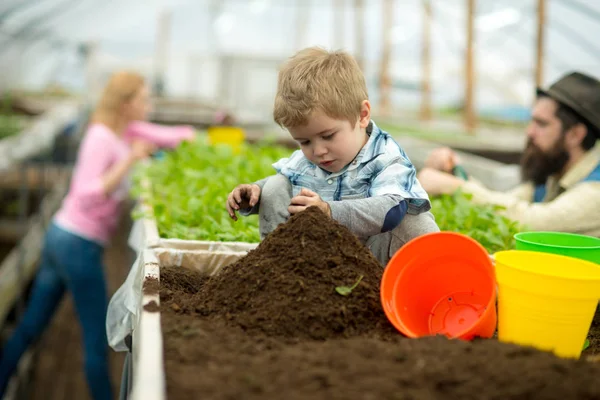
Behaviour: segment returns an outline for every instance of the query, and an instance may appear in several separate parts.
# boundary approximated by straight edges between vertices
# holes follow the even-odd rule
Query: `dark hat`
[[[547,96],[570,108],[582,118],[592,125],[597,128],[596,134],[600,136],[600,81],[587,75],[577,72],[573,72],[564,76],[554,83],[546,90],[537,87],[537,94]]]

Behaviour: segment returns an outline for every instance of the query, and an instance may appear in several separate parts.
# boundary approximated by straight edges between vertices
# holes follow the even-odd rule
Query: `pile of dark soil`
[[[234,264],[228,266],[217,275],[203,282],[180,274],[174,279],[182,290],[190,289],[197,294],[190,300],[173,301],[182,311],[226,318],[231,324],[242,328],[250,335],[260,334],[291,339],[310,339],[321,340],[338,337],[348,337],[366,334],[381,335],[389,334],[396,335],[383,313],[379,296],[379,283],[384,269],[368,249],[346,228],[325,216],[316,206],[294,216],[285,224],[281,225],[254,250]],[[351,286],[360,281],[348,296],[340,295],[335,289],[341,286]]]

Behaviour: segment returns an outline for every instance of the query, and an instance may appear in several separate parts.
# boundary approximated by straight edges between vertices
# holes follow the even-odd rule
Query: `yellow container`
[[[510,250],[495,253],[496,275],[498,286],[498,337],[500,341],[532,346],[542,350],[552,351],[558,356],[568,358],[579,358],[600,297],[600,265],[587,261],[555,254],[531,251]]]
[[[229,126],[212,126],[207,129],[209,144],[225,144],[230,145],[233,149],[236,154],[240,149],[245,139],[245,134],[243,129],[239,127]]]

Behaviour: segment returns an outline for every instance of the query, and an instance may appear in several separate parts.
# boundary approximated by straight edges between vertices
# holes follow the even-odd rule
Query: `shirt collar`
[[[570,169],[565,174],[560,180],[559,183],[562,188],[567,189],[580,182],[592,173],[592,172],[600,163],[600,146],[597,141],[596,145],[591,149]]]
[[[334,178],[357,168],[361,165],[370,161],[374,158],[384,153],[385,153],[385,147],[386,141],[384,140],[384,132],[371,120],[367,126],[366,131],[369,136],[367,143],[362,148],[352,162],[338,172],[331,173],[311,163],[312,164],[315,176],[320,171],[329,178]]]
[[[367,162],[385,152],[385,144],[384,137],[383,138],[384,132],[371,120],[367,128],[367,132],[369,135],[369,139],[359,154],[360,157],[363,152],[359,162]]]
[[[366,129],[367,134],[369,138],[366,144],[364,145],[355,158],[344,170],[340,171],[340,173],[358,168],[360,165],[368,162],[379,155],[385,153],[385,141],[381,141],[383,133],[371,119]]]

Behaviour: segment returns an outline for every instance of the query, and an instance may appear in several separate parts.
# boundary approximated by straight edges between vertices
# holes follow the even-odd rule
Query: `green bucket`
[[[600,238],[577,234],[558,232],[521,232],[514,235],[516,242],[516,250],[534,251],[550,253],[576,258],[593,262],[600,264]]]

